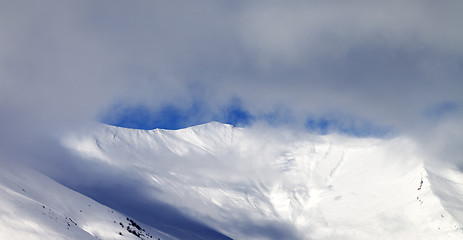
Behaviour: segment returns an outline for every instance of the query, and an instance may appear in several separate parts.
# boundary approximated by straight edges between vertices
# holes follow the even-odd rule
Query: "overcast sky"
[[[68,180],[78,173],[90,175],[75,181],[98,182],[91,172],[103,172],[102,167],[94,170],[83,169],[55,140],[68,130],[96,121],[143,128],[165,127],[178,128],[215,120],[247,126],[289,128],[295,131],[310,131],[323,134],[334,132],[360,137],[410,137],[416,141],[423,157],[434,166],[453,164],[463,170],[463,1],[400,0],[396,1],[216,1],[40,0],[0,0],[0,165],[18,161],[41,167],[56,178]],[[90,191],[107,194],[96,188]]]
[[[148,121],[160,120],[156,113],[166,113],[165,109],[173,109],[181,121],[172,116],[166,121],[179,121],[179,125],[189,125],[215,120],[227,122],[232,110],[251,118],[247,123],[264,121],[297,129],[310,130],[313,124],[333,124],[335,130],[350,129],[392,132],[413,137],[437,154],[449,154],[444,159],[461,163],[462,127],[463,79],[463,1],[198,1],[42,1],[0,0],[0,142],[3,155],[35,145],[38,139],[87,122],[122,118],[133,109],[143,108]]]

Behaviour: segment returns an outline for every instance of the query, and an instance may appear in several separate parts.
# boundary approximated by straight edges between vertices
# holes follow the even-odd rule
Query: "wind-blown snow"
[[[63,139],[64,144],[85,159],[83,163],[90,166],[97,162],[104,166],[140,180],[140,188],[145,191],[144,201],[163,202],[178,209],[185,215],[234,239],[462,239],[463,199],[463,179],[461,173],[427,170],[414,145],[409,139],[397,137],[393,139],[353,138],[335,135],[318,136],[280,131],[267,131],[263,128],[244,129],[215,122],[179,130],[135,130],[102,125],[69,134]]]

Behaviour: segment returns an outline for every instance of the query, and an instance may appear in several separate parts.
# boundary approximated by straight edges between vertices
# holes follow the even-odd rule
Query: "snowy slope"
[[[365,138],[359,139],[334,135],[320,136],[293,133],[280,130],[268,131],[264,128],[242,129],[218,123],[211,123],[174,131],[162,130],[137,130],[101,125],[72,133],[64,138],[63,144],[83,158],[84,164],[102,164],[107,168],[141,180],[140,186],[146,193],[144,201],[162,202],[179,209],[182,213],[235,239],[463,239],[462,223],[463,201],[463,179],[460,172],[427,171],[412,142],[404,138],[385,140]]]
[[[61,185],[47,177],[26,167],[13,166],[3,166],[0,170],[0,239],[26,239],[30,240],[39,239],[67,239],[71,240],[118,239],[175,239],[171,237],[121,214]],[[138,236],[128,231],[129,230],[140,235]],[[143,229],[138,231],[137,226]]]

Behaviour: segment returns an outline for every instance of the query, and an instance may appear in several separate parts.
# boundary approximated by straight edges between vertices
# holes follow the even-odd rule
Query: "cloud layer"
[[[98,188],[83,189],[100,180],[94,172],[107,170],[99,165],[89,170],[59,145],[55,137],[70,129],[100,120],[111,123],[131,122],[137,110],[143,110],[134,126],[146,120],[145,128],[189,125],[214,120],[238,124],[256,123],[255,127],[282,127],[325,134],[334,131],[359,136],[388,136],[392,133],[413,138],[421,147],[421,153],[433,167],[451,164],[463,169],[463,124],[463,27],[463,1],[294,1],[290,2],[272,1],[141,1],[110,0],[56,1],[2,0],[0,4],[0,164],[10,164],[14,161],[26,163],[40,169],[56,179],[65,179],[70,185],[77,186],[99,199]],[[280,235],[291,233],[285,227],[262,224],[262,229],[249,229],[249,233]],[[215,232],[176,213],[175,209],[166,209],[166,219],[173,214],[192,230],[199,229]],[[131,212],[131,204],[120,207]]]
[[[41,151],[35,146],[44,135],[57,134],[62,130],[107,116],[115,105],[142,106],[157,112],[168,106],[187,111],[200,101],[204,110],[198,115],[205,120],[216,116],[238,98],[242,109],[253,116],[276,116],[275,121],[297,128],[304,128],[312,115],[321,118],[327,115],[345,116],[381,126],[391,126],[401,134],[413,136],[425,145],[430,144],[426,139],[436,139],[430,148],[437,155],[445,152],[453,163],[463,163],[456,150],[443,150],[462,139],[454,132],[463,132],[458,123],[462,119],[463,89],[463,32],[461,28],[463,4],[459,1],[392,1],[384,2],[356,1],[338,2],[294,1],[290,3],[275,1],[244,1],[224,2],[208,1],[186,2],[118,1],[7,1],[0,2],[0,110],[2,155]]]

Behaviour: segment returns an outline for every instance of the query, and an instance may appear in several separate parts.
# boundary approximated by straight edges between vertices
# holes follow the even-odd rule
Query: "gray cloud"
[[[459,1],[394,1],[380,2],[364,1],[330,2],[306,1],[283,2],[275,1],[244,1],[224,2],[210,1],[180,2],[138,1],[42,1],[2,0],[0,6],[0,153],[4,158],[31,159],[53,162],[68,158],[50,141],[43,141],[44,138],[60,135],[61,131],[95,120],[114,103],[141,104],[156,109],[166,104],[187,108],[195,101],[202,101],[211,112],[217,112],[236,97],[251,114],[258,115],[279,111],[293,118],[288,125],[302,126],[308,115],[321,115],[334,112],[370,120],[380,125],[392,125],[402,134],[412,136],[422,145],[424,155],[431,159],[463,166],[461,147],[461,131],[463,96],[463,31],[461,27],[463,3]],[[456,106],[442,118],[429,118],[428,112],[445,103]]]
[[[418,1],[394,1],[386,3],[340,3],[334,4],[297,1],[290,4],[260,2],[224,4],[202,1],[195,3],[165,3],[113,1],[40,2],[5,1],[2,5],[2,36],[6,36],[2,44],[2,99],[9,107],[24,108],[29,112],[44,116],[49,115],[88,119],[114,100],[147,102],[154,107],[171,102],[181,105],[201,96],[212,103],[223,104],[232,97],[239,97],[253,111],[269,111],[278,104],[299,110],[320,112],[330,108],[335,110],[341,108],[371,117],[385,118],[397,118],[398,113],[411,113],[443,100],[459,102],[462,85],[460,80],[463,48],[460,43],[463,39],[463,34],[458,25],[461,20],[457,10],[463,6],[458,2],[439,3]],[[378,106],[388,109],[394,104],[396,111],[378,110]]]

